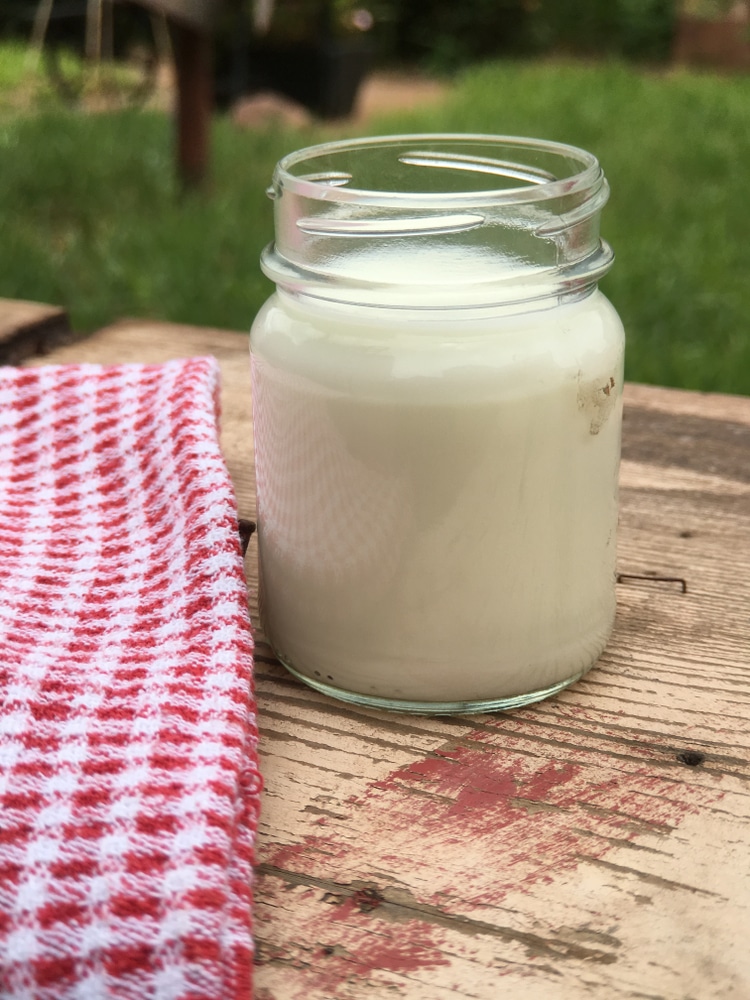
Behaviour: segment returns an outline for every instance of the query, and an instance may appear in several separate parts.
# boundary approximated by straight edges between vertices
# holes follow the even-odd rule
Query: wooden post
[[[101,58],[102,26],[102,0],[87,0],[86,20],[85,53],[87,59],[95,63],[98,69]]]
[[[103,60],[110,63],[114,58],[114,17],[113,6],[114,0],[103,0],[101,10],[101,55]]]
[[[209,175],[210,149],[210,133],[213,104],[213,48],[212,35],[218,11],[226,0],[135,0],[157,15],[167,18],[174,54],[177,90],[175,116],[176,132],[176,173],[183,191],[195,190],[206,185]]]
[[[210,151],[210,132],[213,102],[212,47],[211,37],[208,32],[183,23],[171,22],[174,42],[177,89],[176,125],[177,133],[177,173],[183,190],[192,190],[205,186],[209,175]]]
[[[32,30],[31,43],[32,54],[28,59],[28,63],[31,67],[36,68],[39,62],[40,54],[43,48],[46,35],[54,3],[54,0],[40,0],[35,13]]]

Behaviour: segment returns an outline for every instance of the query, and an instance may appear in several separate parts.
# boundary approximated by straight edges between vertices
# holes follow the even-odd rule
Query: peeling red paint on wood
[[[302,1000],[310,995],[332,998],[340,996],[339,990],[354,979],[365,981],[376,971],[404,974],[451,964],[441,949],[445,936],[438,928],[427,926],[415,919],[399,925],[397,934],[393,935],[389,926],[384,924],[384,930],[374,926],[358,905],[354,897],[341,898],[326,892],[324,909],[328,918],[316,922],[314,934],[315,945],[305,958],[306,979],[304,988],[284,995],[284,1000]],[[288,957],[282,950],[265,949],[261,959],[264,963],[285,961]],[[269,895],[284,891],[275,886],[269,886]]]
[[[642,765],[619,772],[562,761],[550,761],[539,766],[532,758],[481,745],[455,747],[401,767],[370,784],[365,794],[355,804],[358,825],[378,833],[367,845],[353,843],[346,849],[323,832],[307,836],[302,843],[280,847],[268,856],[269,865],[314,874],[349,869],[355,859],[377,870],[414,855],[414,864],[419,866],[426,843],[435,845],[435,866],[470,842],[473,848],[465,866],[459,864],[460,883],[441,885],[438,892],[421,901],[433,903],[448,890],[476,902],[499,903],[508,891],[555,879],[556,874],[575,869],[581,857],[602,858],[614,847],[648,835],[658,850],[658,838],[669,834],[686,815],[718,802],[723,794],[718,781],[713,788],[680,784],[670,775],[657,772]],[[497,874],[491,889],[486,889],[483,877],[489,867]],[[480,853],[484,863],[481,873],[473,872],[471,862]],[[483,885],[479,896],[470,891],[476,881]]]
[[[326,965],[323,980],[326,986],[332,986],[351,974],[354,966],[358,975],[367,975],[378,969],[401,973],[412,972],[418,969],[450,964],[439,948],[442,936],[433,929],[424,927],[416,920],[395,938],[381,934],[369,922],[363,920],[360,928],[356,924],[338,929],[332,943],[322,948],[322,957],[327,957],[327,950],[334,949]],[[348,900],[340,907],[334,908],[334,921],[345,922],[357,912],[356,907]],[[341,950],[345,951],[345,956],[336,961]]]
[[[384,779],[374,782],[372,788],[402,793],[407,788],[449,798],[451,802],[447,809],[440,811],[439,822],[455,820],[473,833],[495,830],[512,822],[527,812],[514,803],[520,798],[530,802],[559,801],[561,787],[574,779],[581,771],[580,767],[568,763],[550,762],[530,773],[525,768],[524,759],[519,756],[510,759],[505,755],[499,759],[484,749],[461,747],[449,753],[443,753],[397,770]],[[436,810],[422,803],[418,806],[412,800],[411,804],[429,814]]]

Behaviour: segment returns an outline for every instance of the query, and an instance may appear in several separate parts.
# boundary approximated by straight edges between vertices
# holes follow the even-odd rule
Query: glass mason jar
[[[278,287],[251,327],[251,343],[259,534],[261,616],[270,644],[291,673],[320,691],[352,703],[432,714],[507,709],[540,700],[576,681],[596,662],[608,639],[614,619],[615,550],[624,335],[617,313],[596,287],[614,257],[599,235],[599,216],[609,188],[593,154],[553,142],[479,135],[408,135],[333,142],[295,152],[279,162],[269,194],[275,201],[275,242],[263,252],[262,268]]]

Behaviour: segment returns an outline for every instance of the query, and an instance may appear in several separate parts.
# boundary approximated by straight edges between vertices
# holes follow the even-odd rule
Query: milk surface
[[[261,613],[267,634],[280,659],[312,680],[366,696],[428,703],[496,700],[541,690],[578,675],[594,663],[608,639],[614,616],[615,539],[622,383],[623,333],[616,312],[597,290],[582,301],[511,316],[503,309],[396,309],[348,306],[277,292],[258,315],[251,336],[261,575]]]

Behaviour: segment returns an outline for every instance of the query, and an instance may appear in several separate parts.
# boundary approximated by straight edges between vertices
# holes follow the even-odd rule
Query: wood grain
[[[626,407],[637,406],[652,410],[656,410],[674,415],[691,415],[714,420],[727,420],[750,424],[750,412],[748,408],[747,397],[725,394],[697,392],[686,392],[681,390],[631,383],[625,385],[624,398]]]
[[[529,709],[474,717],[428,718],[364,710],[333,702],[298,683],[279,667],[258,631],[256,676],[266,789],[260,837],[256,906],[258,957],[256,1000],[437,1000],[444,996],[523,1000],[699,1000],[750,997],[750,850],[750,399],[627,386],[621,482],[618,613],[615,635],[597,667],[570,690]],[[109,328],[90,340],[55,352],[47,361],[156,361],[192,353],[215,353],[224,373],[223,445],[243,516],[254,516],[247,338],[239,334],[154,323],[128,323]],[[251,606],[257,622],[257,580],[252,542],[247,561]]]
[[[60,307],[21,300],[0,299],[0,364],[19,364],[23,359],[40,354],[45,354],[54,348],[72,340],[73,336],[66,311]]]

